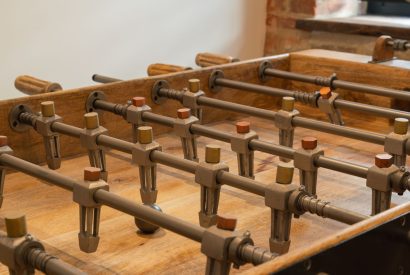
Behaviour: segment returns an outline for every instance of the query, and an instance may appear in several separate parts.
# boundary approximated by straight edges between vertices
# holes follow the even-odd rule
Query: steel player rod
[[[215,78],[215,84],[224,87],[233,88],[235,89],[251,91],[267,95],[284,97],[285,96],[294,97],[297,101],[303,101],[304,104],[307,99],[304,96],[302,100],[299,99],[298,94],[300,92],[270,87],[256,84],[239,81],[223,78]],[[410,119],[410,113],[408,112],[393,109],[366,104],[353,102],[336,98],[334,101],[335,106],[341,109],[346,109],[369,113],[390,118],[395,118],[400,117]],[[309,104],[316,106],[316,102],[310,102],[313,104]],[[314,96],[313,92],[310,96]]]
[[[365,131],[344,126],[336,125],[300,117],[294,117],[293,122],[294,126],[310,129],[317,130],[328,133],[364,141],[381,145],[384,145],[385,135],[378,134],[373,132]],[[206,97],[207,96],[201,96],[197,98],[197,103],[200,105],[223,109],[270,120],[275,120],[276,112],[263,109],[240,104],[225,101]],[[182,92],[177,91],[165,88],[161,88],[158,92],[159,96],[168,97],[168,93],[174,94],[175,96],[182,95]],[[410,153],[410,147],[406,147],[408,152]]]
[[[148,207],[141,205],[139,205],[132,201],[121,197],[120,196],[105,190],[99,189],[94,194],[94,199],[98,202],[124,213],[125,213],[161,227],[188,238],[201,243],[205,229],[201,227],[184,221]]]
[[[378,144],[383,145],[386,136],[372,132],[360,130],[353,128],[332,124],[326,122],[322,122],[311,119],[295,116],[292,121],[292,124],[299,127],[316,130],[350,138],[358,139],[360,140]],[[240,104],[227,102],[222,100],[214,99],[203,96],[198,98],[198,104],[211,107],[220,108],[231,111],[234,111],[247,114],[258,117],[265,118],[273,120],[275,119],[276,112],[272,111],[248,106]],[[257,112],[254,112],[254,108],[258,110]],[[234,106],[234,108],[230,107]]]
[[[233,174],[225,171],[220,171],[217,175],[217,179],[218,183],[223,184],[258,195],[258,196],[265,197],[266,185],[263,184],[251,179]],[[198,164],[196,162],[180,158],[164,152],[153,150],[150,156],[151,161],[169,166],[178,169],[191,173],[195,173]],[[349,224],[366,219],[368,216],[363,215],[331,205],[331,209],[325,210],[330,205],[326,205],[324,208],[323,217],[327,217],[341,222]],[[125,152],[132,152],[133,143],[128,142],[104,135],[100,135],[97,139],[97,143]],[[314,208],[307,208],[307,211],[314,213],[319,213]],[[311,204],[305,207],[313,207],[313,204]],[[302,207],[305,205],[301,202]]]
[[[383,116],[389,118],[405,118],[410,120],[410,113],[408,112],[393,109],[376,106],[365,104],[350,101],[339,99],[334,100],[334,104],[337,108],[353,110],[354,111],[374,114],[376,115]]]
[[[150,155],[151,161],[158,163],[194,174],[196,170],[198,164],[194,161],[186,160],[170,154],[156,150],[154,150]],[[236,175],[232,174],[228,172],[229,176],[224,176],[224,184],[246,191],[262,196],[264,196],[264,185],[254,180],[249,179]],[[97,144],[109,147],[124,152],[128,153],[132,153],[134,145],[133,143],[121,140],[105,135],[101,135],[97,137]]]
[[[201,241],[204,230],[200,227],[186,222],[150,208],[142,205],[140,205],[104,190],[98,190],[94,196],[97,202],[104,204],[120,211],[134,216],[162,227],[196,241]],[[2,154],[0,157],[0,163],[4,166],[10,167],[16,170],[46,181],[66,190],[73,191],[73,187],[77,182],[77,181],[68,177],[18,158],[8,154]]]
[[[402,50],[410,50],[410,41],[407,41],[403,47],[405,48]],[[394,47],[394,43],[395,45],[394,41],[387,41],[387,44],[390,46]],[[396,50],[395,48],[394,50]]]
[[[367,168],[363,166],[358,165],[347,162],[321,156],[315,163],[318,167],[321,167],[365,178],[367,177]],[[253,150],[259,151],[286,158],[293,159],[295,150],[285,146],[277,145],[256,139],[249,141],[249,147]],[[206,126],[198,124],[193,124],[190,129],[192,133],[208,137],[229,143],[233,137],[231,134]],[[170,127],[174,127],[175,119],[150,112],[143,112],[142,117],[145,121],[157,123]],[[124,141],[113,139],[107,136],[100,136],[99,142],[111,148],[115,147],[117,149],[124,152],[130,152],[130,146]],[[188,161],[183,165],[180,161],[171,162],[165,157],[161,158],[162,164],[170,166],[180,164],[178,169],[193,173],[195,173],[196,166],[187,164],[190,162]],[[94,103],[94,107],[107,111],[116,113],[115,110],[117,104],[112,103],[102,100],[96,100]],[[118,147],[113,146],[116,144],[122,144]]]
[[[97,74],[95,74],[92,76],[92,80],[96,82],[103,83],[105,83],[118,82],[122,80],[114,78],[101,75]]]
[[[10,167],[16,170],[20,171],[24,173],[48,182],[52,183],[57,186],[66,190],[71,191],[73,190],[73,187],[76,181],[68,177],[66,177],[52,170],[46,169],[39,166],[23,160],[8,154],[2,154],[0,157],[0,161],[1,165]]]
[[[54,183],[58,186],[72,191],[75,181],[50,170],[42,168],[38,166],[6,154],[0,155],[0,163],[6,164],[15,169]],[[254,180],[236,175],[228,172],[221,171],[217,176],[219,183],[224,184],[264,197],[265,195],[265,185]],[[150,157],[152,161],[164,164],[168,166],[183,170],[187,172],[194,173],[198,164],[196,162],[180,158],[160,151],[155,150],[151,153]],[[133,143],[121,140],[102,134],[96,138],[97,144],[113,148],[128,153],[132,153],[134,144]],[[65,127],[66,125],[60,122],[55,122],[52,126],[52,130],[54,124],[57,124],[56,129],[62,128],[72,136],[76,136],[82,129],[73,126]],[[336,220],[343,222],[338,215],[335,219]],[[350,211],[348,211],[343,215],[349,215]],[[167,228],[160,224],[156,224],[162,227]],[[31,165],[33,169],[27,168]],[[148,209],[155,212],[157,211],[150,209]],[[344,209],[340,209],[340,211],[344,211]],[[151,222],[149,219],[145,221]]]
[[[42,259],[42,255],[49,255],[44,251],[37,248],[33,248],[28,251],[26,258],[28,262],[36,269],[42,271],[48,275],[83,275],[88,274],[67,263],[57,258],[48,256],[46,262],[41,261]]]
[[[378,95],[399,99],[403,100],[410,101],[410,94],[404,91],[393,89],[370,85],[352,82],[335,79],[333,80],[328,79],[327,81],[323,81],[324,77],[308,75],[269,68],[266,68],[263,73],[266,75],[280,78],[293,80],[297,81],[310,83],[318,85],[330,87],[334,89],[338,88],[356,91]]]
[[[368,216],[364,215],[351,211],[339,208],[335,206],[326,204],[326,206],[322,205],[323,206],[322,212],[320,216],[325,217],[345,223],[350,225],[364,220],[368,218]],[[318,210],[318,205],[314,203],[319,201],[315,198],[304,196],[299,201],[299,205],[303,210],[308,211],[315,214]]]
[[[360,140],[380,145],[384,145],[385,139],[385,135],[380,134],[372,132],[360,130],[353,128],[342,126],[314,120],[302,117],[295,116],[292,121],[293,126],[295,126],[319,131],[337,135]]]

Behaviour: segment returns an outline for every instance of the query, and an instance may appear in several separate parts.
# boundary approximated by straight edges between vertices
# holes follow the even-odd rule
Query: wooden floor
[[[166,230],[160,230],[153,235],[143,235],[137,232],[133,218],[104,206],[100,228],[100,244],[97,253],[89,254],[81,252],[78,247],[78,206],[72,202],[72,194],[59,188],[47,185],[42,182],[20,173],[9,173],[6,178],[3,207],[0,211],[0,218],[4,217],[8,211],[17,210],[26,213],[29,232],[41,239],[49,252],[91,274],[195,274],[204,272],[206,258],[200,252],[200,245]],[[198,223],[199,200],[199,187],[194,182],[193,175],[160,165],[158,171],[158,184],[159,188],[158,203],[162,209],[166,213],[194,223]],[[250,230],[256,245],[267,247],[270,228],[270,209],[265,207],[263,198],[223,185],[219,211],[221,215],[238,218],[238,231]],[[370,214],[371,192],[365,185],[365,180],[324,169],[319,169],[318,186],[318,196],[336,205],[365,214]],[[296,129],[295,147],[299,147],[300,138],[304,136],[316,136],[327,157],[332,157],[370,166],[375,154],[384,151],[381,146],[302,129]],[[130,156],[111,150],[107,157],[110,191],[140,203],[137,167],[130,166]],[[347,226],[338,222],[314,216],[307,213],[300,218],[293,220],[291,236],[291,250],[302,249],[346,227]],[[255,158],[256,180],[269,184],[275,179],[275,168],[278,161],[278,157],[256,152]],[[88,166],[88,158],[84,156],[64,160],[60,172],[65,175],[80,179],[82,175],[82,167]],[[230,165],[230,171],[236,173],[236,155],[230,151],[230,146],[224,143],[201,137],[199,141],[199,152],[202,160],[205,144],[213,143],[222,145],[222,159]],[[277,142],[277,129],[265,121],[257,119],[249,119],[252,123],[252,127],[259,135],[262,140]],[[157,137],[157,141],[163,146],[163,151],[182,156],[179,139],[171,134]],[[234,132],[234,121],[225,121],[213,125],[217,128]],[[410,195],[407,193],[401,197],[394,195],[392,200],[395,205],[410,200]],[[0,230],[5,230],[3,219],[0,219]],[[7,269],[1,265],[1,274],[7,274]],[[251,268],[251,265],[246,265],[239,271]],[[298,176],[296,171],[294,179],[298,183]]]

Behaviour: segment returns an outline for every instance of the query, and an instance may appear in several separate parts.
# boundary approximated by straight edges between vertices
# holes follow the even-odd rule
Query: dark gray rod
[[[367,178],[368,168],[364,166],[343,161],[330,158],[322,156],[319,156],[315,161],[315,165],[319,167],[325,168],[336,171],[356,176],[363,178]]]
[[[138,205],[131,201],[104,190],[99,190],[94,193],[94,198],[99,202],[123,212],[153,223],[189,238],[198,241],[202,241],[202,235],[204,231],[201,227],[191,224],[157,211],[149,207]],[[73,191],[73,187],[77,182],[70,178],[55,172],[7,154],[2,154],[0,157],[0,163],[3,165],[33,176],[51,183],[66,190]]]
[[[122,80],[114,78],[101,75],[97,74],[95,74],[92,76],[92,80],[96,82],[103,83],[109,83],[122,81]]]
[[[270,76],[293,80],[298,81],[310,83],[318,85],[325,86],[333,88],[338,88],[356,91],[378,95],[399,99],[403,100],[410,101],[410,94],[404,91],[376,86],[364,84],[345,81],[336,79],[331,81],[331,80],[323,77],[317,76],[313,76],[296,73],[280,70],[270,68],[264,69],[264,74]]]
[[[385,135],[378,134],[373,132],[365,131],[357,129],[344,126],[336,125],[325,122],[318,121],[310,119],[297,116],[292,119],[292,124],[299,127],[316,130],[328,133],[360,140],[378,144],[384,145]],[[204,96],[198,97],[198,104],[205,105],[217,108],[248,114],[254,116],[265,118],[272,120],[276,119],[275,118],[276,112],[271,111],[239,104],[227,102],[221,100],[208,98]]]
[[[332,124],[318,121],[301,117],[294,117],[293,122],[294,126],[298,126],[304,128],[316,130],[342,136],[377,144],[384,145],[385,136],[380,134]],[[240,104],[225,101],[206,97],[207,96],[202,96],[197,99],[197,103],[201,105],[213,107],[250,115],[275,121],[276,112]],[[163,88],[159,90],[159,96],[168,97],[168,93],[172,93],[178,95],[182,95],[182,93],[171,89]],[[410,153],[410,147],[408,150]],[[305,77],[307,76],[301,75]]]
[[[121,107],[124,106],[120,104],[116,104],[103,100],[96,99],[93,103],[94,108],[100,109],[106,111],[121,115],[125,115],[126,109],[126,108]],[[120,106],[120,108],[117,107]]]
[[[79,138],[83,129],[76,127],[63,123],[59,122],[55,122],[51,124],[51,130],[59,133],[74,137]]]
[[[295,150],[289,147],[278,145],[277,145],[270,143],[258,139],[254,139],[249,142],[249,145],[250,149],[259,151],[278,156],[286,158],[293,159]]]
[[[367,177],[367,168],[362,166],[321,156],[319,160],[315,162],[316,166],[325,168],[365,178]],[[293,159],[295,150],[285,146],[277,145],[256,139],[250,141],[249,145],[250,149],[259,151],[278,156]],[[199,124],[192,124],[190,130],[195,134],[208,137],[229,143],[233,137],[232,134],[221,131]],[[99,144],[125,152],[132,152],[131,145],[126,142],[106,136],[102,136],[97,139]],[[175,123],[175,119],[165,116],[149,112],[143,112],[143,119],[148,122],[158,123],[172,128]],[[185,171],[194,173],[195,169],[187,163],[182,164],[178,158],[170,161],[166,154],[161,157],[157,162]],[[94,104],[98,109],[102,102],[107,106],[104,110],[113,112],[117,105],[112,103],[106,102],[102,100],[97,100],[98,106]]]
[[[265,86],[261,85],[238,81],[228,79],[224,78],[215,78],[215,84],[220,86],[242,90],[251,91],[263,94],[274,96],[279,96],[283,97],[285,96],[294,97],[296,101],[301,101],[298,96],[301,92],[287,90]],[[404,118],[410,119],[410,113],[393,109],[370,105],[368,104],[358,103],[340,99],[337,98],[334,102],[334,105],[339,108],[344,109],[356,110],[361,112],[375,114],[386,117],[391,118],[403,117]],[[306,104],[306,96],[301,97],[304,99],[302,102]],[[315,101],[314,104],[309,104],[312,106],[318,107]],[[314,96],[314,94],[305,93],[305,95]]]
[[[211,98],[203,96],[199,96],[201,97],[198,97],[197,102],[199,105],[208,106],[212,107],[240,113],[272,120],[274,121],[275,119],[276,112],[263,109],[249,106],[230,102],[225,101]]]
[[[139,205],[132,201],[121,197],[113,193],[101,189],[94,192],[94,199],[98,202],[122,212],[159,226],[166,229],[195,241],[201,242],[205,229],[201,227],[184,221],[176,217],[171,216],[143,205]]]
[[[390,118],[405,118],[410,120],[410,113],[398,110],[387,108],[365,104],[349,101],[344,100],[340,99],[335,99],[334,104],[337,108],[348,109],[360,112],[369,113],[373,114]]]
[[[103,146],[107,147],[123,152],[127,153],[132,154],[134,144],[130,142],[129,142],[106,135],[99,135],[96,140],[97,144]]]
[[[155,162],[160,163],[180,170],[194,174],[195,174],[197,167],[198,164],[196,162],[180,158],[176,156],[163,152],[156,150],[150,154],[151,161]]]
[[[67,263],[61,260],[50,255],[46,252],[40,249],[36,248],[31,248],[26,255],[27,262],[37,269],[43,272],[48,275],[83,275],[88,274]]]
[[[385,139],[385,135],[379,134],[372,132],[357,129],[344,126],[336,125],[314,120],[296,116],[292,121],[293,126],[295,126],[319,131],[337,135],[369,142],[381,145],[384,145]]]
[[[286,97],[294,97],[294,92],[289,90],[282,89],[271,87],[260,85],[250,83],[239,81],[223,78],[216,78],[214,83],[218,86],[221,86],[236,89],[243,90],[247,90],[256,92],[273,96]]]
[[[157,123],[168,127],[173,127],[175,123],[175,119],[173,118],[157,114],[150,112],[143,112],[142,115],[142,119],[147,122]]]
[[[260,196],[265,197],[265,192],[266,186],[254,180],[244,177],[230,173],[225,171],[222,171],[217,174],[217,179],[218,183],[227,185],[246,191]]]
[[[230,143],[231,141],[232,135],[226,132],[221,131],[216,129],[198,124],[192,124],[190,128],[191,132],[195,134],[215,139],[225,142]]]
[[[303,210],[308,211],[312,213],[317,213],[318,215],[342,222],[350,225],[364,220],[370,217],[365,215],[364,215],[328,204],[321,203],[322,209],[318,208],[318,204],[317,203],[319,200],[312,197],[304,196],[299,201],[299,205]]]
[[[63,176],[58,173],[51,170],[46,169],[21,159],[8,154],[2,154],[0,157],[0,162],[3,166],[7,166],[12,168],[16,170],[40,179],[50,182],[59,187],[72,192],[74,184],[77,182],[76,181],[68,177]]]

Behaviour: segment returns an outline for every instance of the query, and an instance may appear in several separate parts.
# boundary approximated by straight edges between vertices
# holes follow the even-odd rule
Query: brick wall
[[[361,7],[357,0],[268,0],[267,5],[266,33],[264,56],[313,48],[317,48],[371,55],[374,47],[374,43],[377,37],[361,35],[354,35],[338,33],[322,32],[317,31],[313,32],[299,30],[295,28],[296,19],[330,16],[347,16],[357,14]],[[394,53],[397,57],[410,60],[410,51]]]

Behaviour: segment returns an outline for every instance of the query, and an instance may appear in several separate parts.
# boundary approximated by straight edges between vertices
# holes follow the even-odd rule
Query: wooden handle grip
[[[210,53],[198,53],[196,56],[195,61],[198,66],[203,67],[225,64],[239,61],[239,59],[234,57],[216,54]]]
[[[171,73],[179,72],[189,70],[193,69],[190,67],[186,67],[174,65],[164,64],[160,63],[156,63],[148,66],[147,71],[148,76],[153,76],[166,74]]]
[[[28,95],[32,95],[51,92],[57,91],[62,89],[61,85],[57,83],[45,81],[45,80],[38,79],[34,77],[26,75],[22,75],[17,77],[14,84],[15,84],[15,88],[24,93]]]

